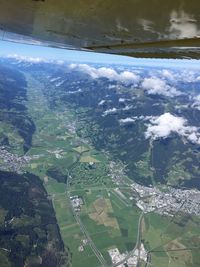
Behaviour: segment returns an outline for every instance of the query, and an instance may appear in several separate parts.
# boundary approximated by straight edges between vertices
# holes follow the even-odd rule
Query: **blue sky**
[[[156,59],[141,59],[122,56],[94,53],[77,51],[64,49],[59,49],[40,46],[34,45],[29,45],[4,41],[0,41],[0,56],[5,56],[9,55],[16,54],[23,56],[32,57],[41,57],[47,59],[64,60],[84,62],[93,62],[117,64],[124,64],[136,66],[139,65],[146,65],[154,67],[156,66],[169,67],[177,67],[200,68],[200,62],[197,60],[190,60]]]
[[[48,59],[65,60],[70,60],[86,62],[86,61],[97,62],[111,62],[115,63],[122,62],[133,62],[132,58],[112,55],[103,54],[78,51],[73,50],[61,49],[46,47],[34,45],[29,45],[23,44],[4,41],[0,41],[0,56],[4,56],[13,54],[17,54],[23,56],[40,57]]]

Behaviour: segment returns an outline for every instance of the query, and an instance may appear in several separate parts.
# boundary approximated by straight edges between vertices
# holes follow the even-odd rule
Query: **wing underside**
[[[0,0],[0,19],[1,39],[5,40],[21,42],[33,44],[44,44],[57,47],[81,50],[85,50],[138,57],[181,58],[200,58],[200,1],[196,0],[175,0],[171,1],[155,0],[72,0]]]

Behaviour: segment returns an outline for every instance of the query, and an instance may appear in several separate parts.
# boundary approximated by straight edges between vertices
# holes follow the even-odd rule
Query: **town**
[[[167,192],[163,192],[156,188],[146,187],[133,183],[131,186],[133,190],[137,191],[140,197],[137,200],[137,206],[145,212],[149,212],[153,211],[163,215],[173,216],[177,211],[181,212],[195,215],[200,216],[200,192],[196,190],[189,190],[177,189],[167,186]]]
[[[26,167],[26,166],[31,159],[31,157],[24,155],[26,156],[19,156],[15,154],[8,152],[4,146],[1,146],[0,149],[0,169],[6,171],[10,171],[15,172],[19,174],[23,172],[23,168]]]
[[[161,191],[161,190],[155,187],[149,187],[138,184],[134,182],[128,182],[124,180],[125,175],[124,172],[124,166],[121,164],[117,164],[113,162],[110,162],[110,175],[112,180],[117,186],[116,191],[121,198],[126,198],[124,194],[120,191],[120,187],[126,186],[132,189],[132,194],[131,199],[135,199],[136,204],[139,208],[146,213],[153,211],[162,215],[172,216],[179,211],[185,213],[200,216],[200,192],[195,189],[182,189],[174,188],[169,186],[165,186],[165,190]]]

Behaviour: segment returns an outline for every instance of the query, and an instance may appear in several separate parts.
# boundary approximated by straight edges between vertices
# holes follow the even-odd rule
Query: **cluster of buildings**
[[[84,247],[89,244],[87,243],[89,242],[88,239],[83,239],[82,242],[78,248],[79,253],[80,252],[83,252],[85,248]]]
[[[134,250],[133,254],[130,255],[128,252],[124,253],[121,254],[118,249],[119,248],[116,248],[108,250],[108,252],[111,258],[112,262],[113,265],[118,264],[120,264],[116,266],[121,267],[137,267],[139,262],[142,260],[142,261],[146,262],[147,260],[147,253],[145,249],[143,244],[141,244],[140,248]],[[122,262],[121,263],[121,264],[118,263]]]
[[[156,188],[151,187],[147,187],[134,183],[130,187],[137,192],[139,196],[137,200],[137,206],[145,212],[149,212],[154,211],[160,214],[165,215],[171,216],[178,211],[190,214],[200,215],[200,192],[196,190],[186,190],[169,187],[168,186],[164,192]]]
[[[66,126],[69,133],[73,135],[76,133],[76,122],[68,122]]]
[[[20,174],[25,166],[30,161],[31,157],[27,156],[21,156],[15,155],[7,151],[5,147],[3,146],[1,147],[0,148],[0,169],[6,171],[10,171],[15,172]]]
[[[55,150],[54,150],[50,151],[52,150],[47,150],[48,153],[55,155],[56,158],[59,159],[63,158],[63,154],[62,156],[63,150],[61,149],[57,149]]]
[[[76,195],[74,196],[70,196],[70,201],[73,208],[75,212],[77,212],[81,211],[81,208],[84,203],[83,202],[82,198]]]
[[[116,185],[120,185],[124,183],[124,168],[123,166],[119,166],[119,164],[114,163],[116,162],[111,161],[109,165],[109,169],[110,171],[108,175],[110,176],[112,180]]]
[[[124,199],[124,195],[120,191],[120,186],[125,185],[129,186],[132,190],[133,194],[132,199],[135,199],[138,207],[145,212],[149,212],[153,211],[163,215],[173,216],[178,211],[189,214],[200,216],[200,191],[193,189],[188,190],[184,189],[179,189],[168,186],[162,191],[155,187],[149,187],[145,186],[135,183],[129,184],[124,181],[124,170],[123,166],[120,166],[114,162],[110,162],[110,176],[112,180],[118,187],[115,191]]]

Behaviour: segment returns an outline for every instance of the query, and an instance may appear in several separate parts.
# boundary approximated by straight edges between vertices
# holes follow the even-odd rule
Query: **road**
[[[143,210],[139,218],[138,222],[138,226],[137,239],[136,244],[133,250],[127,254],[127,256],[121,261],[117,263],[112,265],[112,267],[116,267],[120,265],[121,264],[125,263],[129,258],[133,256],[137,248],[138,249],[139,249],[141,244],[141,225],[144,214],[144,212]]]
[[[68,175],[68,177],[66,189],[66,193],[68,197],[72,212],[77,223],[80,227],[80,229],[85,236],[88,241],[91,248],[94,253],[103,267],[108,267],[108,266],[103,256],[99,250],[98,250],[90,236],[86,228],[82,222],[79,216],[75,211],[72,205],[71,206],[70,195],[70,180],[73,179],[68,170],[67,169]],[[137,248],[138,249],[139,249],[141,244],[141,223],[144,215],[144,211],[142,211],[138,221],[138,228],[136,244],[133,250],[129,252],[125,258],[119,262],[115,264],[112,264],[111,267],[116,267],[126,262],[129,258],[133,256]]]
[[[88,241],[89,244],[92,250],[96,256],[103,267],[108,267],[108,266],[103,256],[99,250],[98,250],[90,236],[86,228],[82,222],[79,216],[75,211],[74,208],[71,203],[70,198],[70,181],[72,178],[68,170],[68,179],[66,189],[66,193],[68,197],[69,202],[71,207],[72,212],[75,219],[80,228],[80,229]]]

